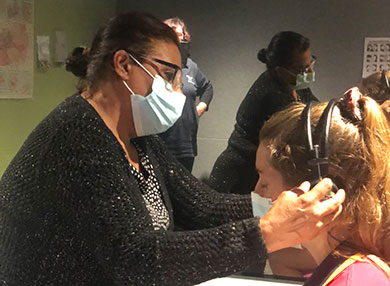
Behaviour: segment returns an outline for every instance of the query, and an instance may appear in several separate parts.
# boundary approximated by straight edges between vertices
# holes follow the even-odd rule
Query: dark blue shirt
[[[182,70],[182,90],[186,98],[186,100],[181,117],[178,120],[170,129],[160,135],[165,142],[172,154],[177,157],[195,157],[197,154],[197,134],[199,117],[196,110],[196,101],[204,102],[208,107],[213,97],[213,88],[211,83],[200,70],[195,62],[191,58],[187,58],[186,64]]]

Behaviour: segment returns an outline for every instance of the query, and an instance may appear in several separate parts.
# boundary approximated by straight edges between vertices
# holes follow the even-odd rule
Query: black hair
[[[310,43],[309,39],[298,33],[290,31],[284,31],[280,32],[274,36],[269,44],[267,49],[264,48],[259,51],[257,56],[260,61],[266,64],[268,70],[273,71],[277,66],[286,67],[292,64],[292,60],[295,53],[302,53],[306,51],[310,47]]]
[[[146,55],[153,49],[153,40],[161,40],[174,43],[179,48],[179,42],[177,36],[171,28],[155,17],[146,13],[125,13],[116,16],[110,19],[100,27],[94,37],[90,50],[79,47],[75,48],[66,61],[66,69],[81,79],[78,85],[79,92],[88,86],[92,86],[97,81],[105,77],[109,71],[113,69],[112,60],[115,52],[122,49],[133,53],[136,55]]]
[[[77,77],[81,77],[79,78],[85,77],[87,65],[88,65],[88,55],[87,55],[89,50],[85,47],[80,47],[73,48],[73,50],[68,56],[65,62],[65,66],[66,70],[71,72]]]

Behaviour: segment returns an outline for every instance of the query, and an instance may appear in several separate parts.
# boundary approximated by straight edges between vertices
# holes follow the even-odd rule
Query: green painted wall
[[[12,100],[0,99],[0,177],[28,135],[41,120],[60,102],[66,97],[75,92],[75,77],[70,73],[65,71],[64,66],[57,66],[49,68],[47,72],[41,72],[37,70],[37,63],[35,58],[34,63],[34,84],[33,99]],[[69,50],[79,45],[84,45],[89,46],[92,38],[99,24],[109,17],[115,14],[116,0],[35,0],[34,11],[34,43],[37,35],[49,35],[51,38],[51,53],[54,53],[53,45],[54,33],[55,30],[61,30],[66,33]]]

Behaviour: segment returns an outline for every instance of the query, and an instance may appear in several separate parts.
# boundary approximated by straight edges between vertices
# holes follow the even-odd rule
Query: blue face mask
[[[173,90],[170,84],[159,75],[154,76],[145,68],[139,63],[140,66],[154,79],[152,87],[152,92],[145,97],[134,93],[124,80],[123,82],[126,87],[131,93],[132,114],[137,136],[144,136],[161,133],[170,128],[177,120],[181,116],[184,105],[186,99],[185,95],[182,94]]]
[[[297,74],[296,79],[296,84],[294,88],[295,90],[299,90],[304,89],[309,87],[311,83],[315,82],[315,72],[305,72],[301,74]]]
[[[265,215],[271,207],[272,205],[272,200],[267,198],[262,197],[256,193],[255,192],[251,192],[251,199],[252,203],[253,215],[261,218],[265,216]]]

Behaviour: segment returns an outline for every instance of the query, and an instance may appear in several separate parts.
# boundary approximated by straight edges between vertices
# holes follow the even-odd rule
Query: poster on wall
[[[371,37],[365,37],[364,50],[363,70],[362,77],[366,77],[376,72],[390,69],[390,38],[386,37],[377,38]]]
[[[0,98],[7,99],[31,98],[33,91],[33,15],[34,0],[0,0]]]

